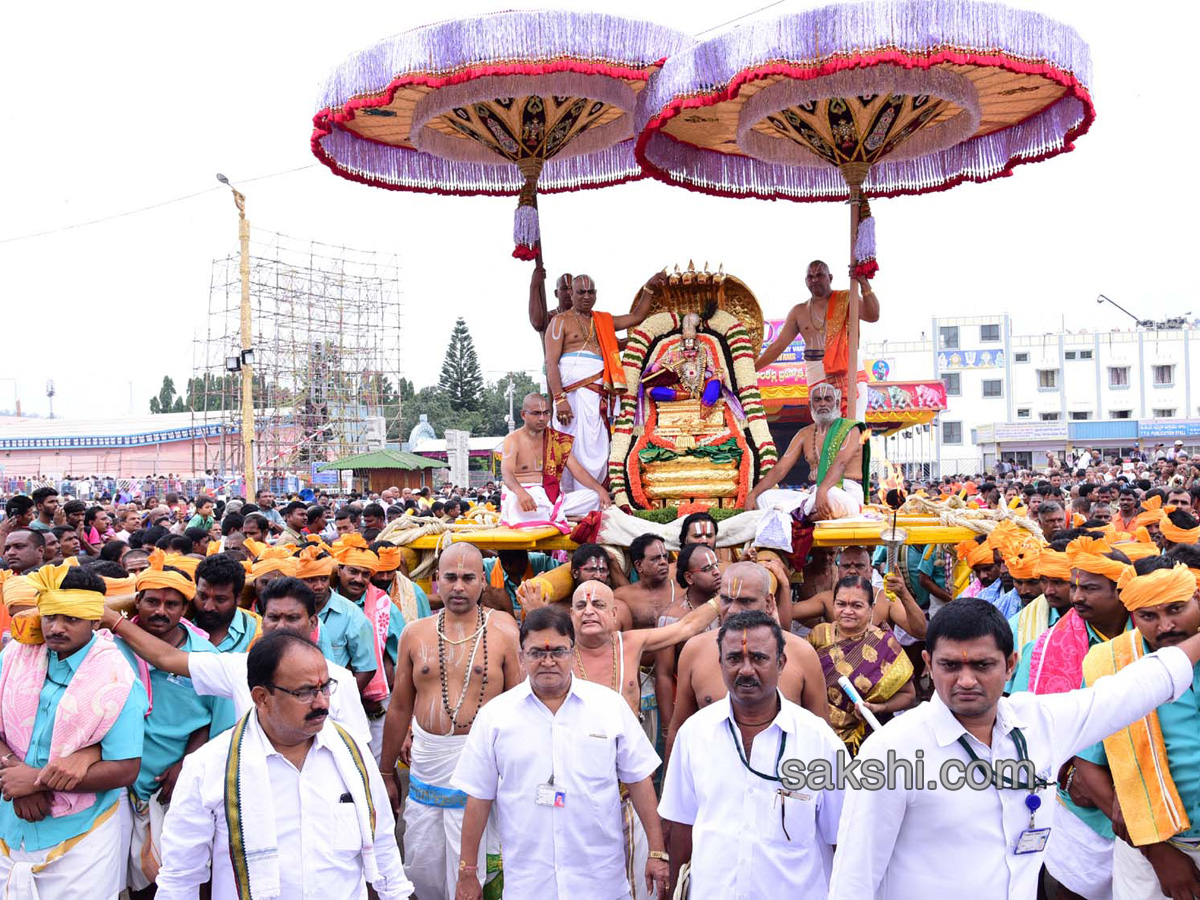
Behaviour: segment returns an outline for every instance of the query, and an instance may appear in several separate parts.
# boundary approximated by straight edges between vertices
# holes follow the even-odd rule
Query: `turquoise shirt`
[[[537,551],[528,553],[529,565],[534,576],[556,568],[560,565],[555,559],[547,554]],[[505,572],[504,587],[513,605],[514,614],[522,608],[517,599],[517,589],[521,582],[513,582]],[[500,557],[491,557],[483,560],[484,581],[489,583],[495,566],[500,564]]]
[[[187,743],[193,732],[208,726],[210,739],[236,723],[232,702],[225,698],[197,695],[189,678],[168,673],[150,666],[149,670],[153,708],[144,721],[145,733],[139,775],[131,790],[142,800],[148,800],[159,787],[155,779],[184,756]],[[185,652],[218,652],[212,644],[180,625],[186,637],[179,649]],[[138,675],[138,659],[129,646],[118,636],[116,643]]]
[[[1189,839],[1200,839],[1200,728],[1196,727],[1200,719],[1200,665],[1194,668],[1193,686],[1178,700],[1161,705],[1156,709],[1167,755],[1168,769],[1192,826],[1176,836]],[[1083,758],[1104,766],[1109,765],[1102,741],[1078,754]],[[1150,650],[1143,639],[1144,650],[1149,654]]]
[[[0,801],[0,837],[11,849],[23,846],[27,852],[47,849],[88,831],[98,817],[119,801],[123,788],[97,792],[96,801],[90,808],[62,817],[48,817],[38,822],[28,822],[16,816],[12,801]],[[25,764],[38,768],[48,764],[54,722],[59,703],[71,679],[97,639],[94,634],[87,644],[63,660],[55,652],[50,650],[46,680],[41,691],[29,748],[24,759]],[[140,758],[143,748],[144,718],[148,706],[146,694],[139,681],[136,680],[117,718],[100,743],[102,760],[122,760]],[[5,657],[0,653],[0,672]]]
[[[1023,646],[1017,646],[1018,634],[1018,625],[1021,609],[1008,618],[1014,637],[1014,647],[1019,656],[1019,660],[1012,677],[1006,684],[1005,692],[1010,694],[1017,690],[1027,691],[1031,666],[1031,656],[1033,648],[1036,643],[1036,638]],[[1060,618],[1060,614],[1054,607],[1048,607],[1048,628],[1052,627]]]
[[[1110,820],[1097,808],[1083,808],[1074,803],[1066,792],[1059,787],[1058,792],[1058,802],[1099,835],[1107,840],[1111,841],[1115,839]],[[1107,641],[1088,624],[1087,631],[1089,649]],[[1028,690],[1029,678],[1029,670],[1027,666],[1024,675],[1024,681],[1018,690]],[[1127,631],[1132,627],[1130,622],[1127,618],[1124,630]],[[1035,642],[1030,642],[1029,649],[1030,655]],[[1079,687],[1083,686],[1082,674]]]
[[[219,653],[238,652],[248,652],[258,628],[258,620],[247,611],[239,607],[235,611],[226,635],[215,648]]]
[[[371,625],[361,608],[335,591],[331,591],[330,597],[323,609],[318,612],[320,623],[319,647],[330,661],[356,672],[374,672],[377,667],[374,651],[374,643]]]
[[[429,599],[425,591],[417,584],[413,581],[413,585],[417,608],[418,618],[423,618],[432,615],[432,611]]]

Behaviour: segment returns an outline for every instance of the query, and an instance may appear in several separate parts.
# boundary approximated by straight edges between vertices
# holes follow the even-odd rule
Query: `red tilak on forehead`
[[[747,652],[747,630],[744,627],[742,637],[742,653],[744,657]]]

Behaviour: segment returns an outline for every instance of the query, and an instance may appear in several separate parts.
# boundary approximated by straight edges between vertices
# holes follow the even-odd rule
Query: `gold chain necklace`
[[[612,647],[613,654],[612,659],[612,689],[619,692],[618,677],[618,661],[617,642],[615,636],[610,635],[610,640]],[[578,644],[576,644],[575,651],[578,669],[581,676],[585,681],[591,681],[586,672],[579,650]]]
[[[593,316],[589,315],[587,318],[589,322],[589,326],[588,333],[582,346],[579,352],[584,352],[590,344],[595,336],[595,321]],[[572,314],[579,325],[581,330],[583,330],[580,314],[572,308]]]

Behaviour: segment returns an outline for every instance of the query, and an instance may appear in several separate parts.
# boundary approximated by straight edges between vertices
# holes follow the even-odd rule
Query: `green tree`
[[[175,409],[176,390],[173,380],[168,376],[164,376],[158,395],[150,399],[150,410],[152,414],[168,413],[175,411],[184,411]]]
[[[480,407],[483,384],[482,374],[473,341],[464,319],[460,317],[455,323],[445,355],[438,386],[447,394],[452,408],[457,411],[475,411]]]

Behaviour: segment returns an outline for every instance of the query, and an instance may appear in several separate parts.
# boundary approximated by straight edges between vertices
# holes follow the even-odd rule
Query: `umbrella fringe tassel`
[[[512,256],[517,259],[530,262],[536,258],[540,241],[540,231],[537,207],[523,203],[517,207],[514,217],[513,237],[515,245]]]

